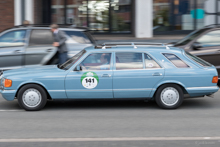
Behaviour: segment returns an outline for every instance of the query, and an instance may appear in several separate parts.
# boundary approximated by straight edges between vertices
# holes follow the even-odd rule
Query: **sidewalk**
[[[100,44],[106,42],[160,42],[162,43],[175,42],[180,39],[181,39],[185,36],[187,35],[156,35],[151,38],[136,38],[131,35],[124,34],[126,35],[91,35],[93,36],[96,41],[97,39],[98,44]]]

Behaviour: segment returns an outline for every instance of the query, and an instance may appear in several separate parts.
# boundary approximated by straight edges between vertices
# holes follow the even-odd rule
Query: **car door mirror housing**
[[[195,41],[192,45],[192,48],[195,50],[200,50],[198,49],[202,47],[202,45],[200,43],[196,42]]]
[[[77,65],[75,69],[75,71],[81,71],[82,69],[83,68],[79,65]]]

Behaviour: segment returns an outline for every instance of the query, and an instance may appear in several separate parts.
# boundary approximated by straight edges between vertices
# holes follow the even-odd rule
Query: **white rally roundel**
[[[93,77],[86,77],[82,80],[82,84],[85,88],[90,89],[92,89],[96,87],[98,83],[97,79]]]

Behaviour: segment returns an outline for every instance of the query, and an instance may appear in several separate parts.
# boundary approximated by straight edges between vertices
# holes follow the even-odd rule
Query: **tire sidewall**
[[[175,109],[177,108],[182,104],[183,100],[183,91],[180,86],[179,86],[175,84],[166,84],[164,85],[163,85],[160,87],[158,89],[155,96],[156,103],[160,106],[159,107],[166,109]],[[179,95],[179,99],[177,103],[171,106],[166,105],[162,102],[161,97],[161,92],[166,88],[168,87],[171,87],[176,89],[178,91]]]
[[[22,108],[28,111],[37,111],[41,109],[46,105],[47,99],[47,94],[44,89],[40,86],[35,84],[30,84],[23,86],[19,91],[17,96],[18,102],[21,108]],[[25,105],[22,99],[23,93],[28,89],[30,89],[31,88],[35,89],[39,91],[41,95],[41,101],[39,105],[35,107],[29,107]]]

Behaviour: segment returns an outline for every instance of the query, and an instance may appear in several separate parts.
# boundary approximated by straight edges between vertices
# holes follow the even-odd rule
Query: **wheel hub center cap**
[[[161,93],[161,99],[164,104],[168,106],[170,106],[174,105],[178,102],[179,98],[179,93],[175,88],[171,87],[168,87],[164,89],[163,90]]]
[[[39,105],[41,101],[41,97],[42,99],[40,92],[37,90],[32,88],[27,90],[23,93],[23,94],[22,98],[25,105],[29,107],[35,107]]]

